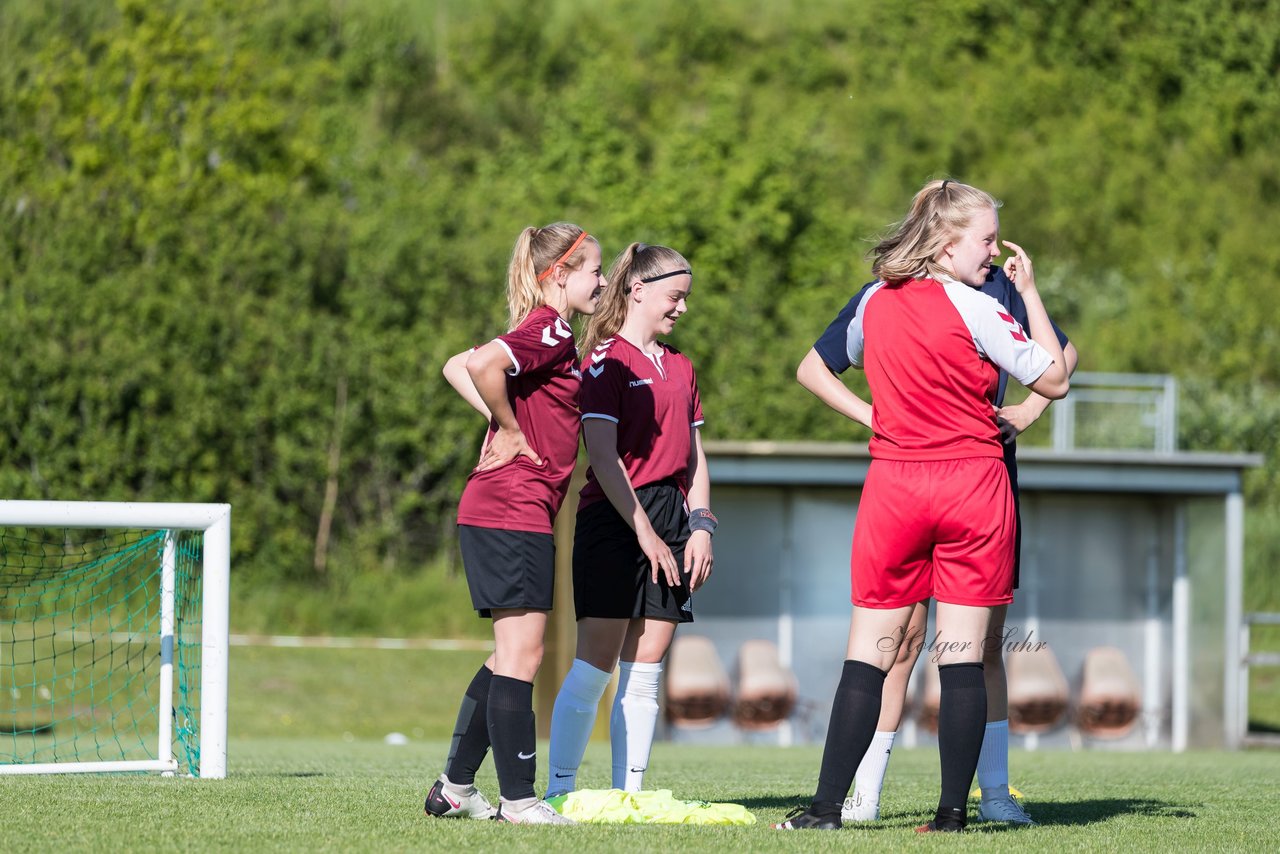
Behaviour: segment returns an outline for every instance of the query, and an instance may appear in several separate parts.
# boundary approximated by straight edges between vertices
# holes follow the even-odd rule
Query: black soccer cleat
[[[813,806],[808,807],[797,807],[790,811],[783,822],[771,825],[773,829],[780,830],[838,830],[842,828],[842,822],[838,811],[833,815],[820,815],[813,812]]]
[[[966,810],[962,808],[938,808],[934,820],[920,826],[914,830],[918,833],[943,832],[960,832],[965,829],[967,817]]]

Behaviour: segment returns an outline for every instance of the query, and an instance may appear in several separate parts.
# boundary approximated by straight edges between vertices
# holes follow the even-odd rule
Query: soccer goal
[[[229,610],[230,506],[224,504],[0,501],[0,774],[145,771],[218,778],[226,777],[227,691]]]

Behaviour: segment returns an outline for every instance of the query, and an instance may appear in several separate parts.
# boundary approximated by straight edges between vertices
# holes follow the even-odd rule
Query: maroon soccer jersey
[[[518,423],[528,443],[543,461],[540,467],[523,455],[499,468],[483,472],[472,471],[462,495],[457,518],[458,524],[552,534],[553,520],[565,496],[577,456],[579,374],[572,330],[553,307],[543,306],[531,312],[516,329],[494,340],[507,351],[514,364],[507,379],[507,394]],[[487,440],[492,439],[497,427],[496,422],[490,424]]]
[[[1004,455],[992,406],[998,380],[997,366],[1025,385],[1035,381],[1053,362],[1045,350],[1031,339],[1012,316],[994,298],[954,280],[919,279],[896,285],[877,284],[866,291],[848,331],[848,354],[853,365],[864,366],[873,397],[873,436],[869,444],[873,458],[900,460],[937,460]]]
[[[617,423],[617,449],[633,488],[673,478],[683,494],[688,492],[688,462],[691,454],[691,427],[704,423],[693,364],[682,353],[660,342],[661,355],[649,356],[619,335],[602,342],[583,362],[579,404],[583,419],[602,418]],[[580,508],[606,497],[590,468],[580,498]]]

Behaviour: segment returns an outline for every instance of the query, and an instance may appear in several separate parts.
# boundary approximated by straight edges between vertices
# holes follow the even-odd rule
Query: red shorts
[[[995,457],[932,461],[873,460],[869,468],[855,522],[851,562],[852,602],[856,606],[881,609],[897,608],[933,597],[942,603],[976,606],[993,606],[1012,603],[1012,578],[1016,529],[1015,506],[1003,459]]]

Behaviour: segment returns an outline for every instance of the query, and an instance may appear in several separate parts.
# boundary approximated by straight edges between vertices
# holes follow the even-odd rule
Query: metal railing
[[[1241,719],[1239,732],[1243,734],[1246,743],[1274,745],[1280,743],[1280,732],[1252,732],[1249,728],[1249,705],[1248,700],[1250,667],[1280,667],[1280,652],[1252,652],[1250,648],[1251,638],[1251,626],[1256,625],[1271,625],[1280,626],[1280,613],[1244,613],[1240,629],[1241,635],[1241,695],[1240,710]]]
[[[1176,379],[1171,375],[1118,373],[1078,372],[1072,376],[1070,394],[1052,406],[1052,445],[1057,452],[1081,449],[1131,450],[1173,454],[1176,448],[1178,387]]]

